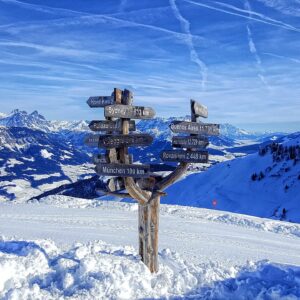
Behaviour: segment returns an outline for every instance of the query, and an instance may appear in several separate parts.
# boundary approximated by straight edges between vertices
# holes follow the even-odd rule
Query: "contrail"
[[[291,61],[293,62],[300,63],[300,60],[299,59],[291,58],[293,57],[284,56],[272,53],[266,52],[262,53],[265,55],[266,55],[282,59],[286,59]]]
[[[258,74],[257,75],[258,77],[267,88],[270,89],[270,88],[263,74],[265,73],[265,70],[263,69],[261,59],[259,55],[255,44],[253,39],[252,34],[250,27],[250,25],[247,25],[247,34],[249,47],[249,51],[253,54],[256,62],[256,66],[258,70]],[[250,4],[248,0],[246,0],[244,5],[248,12],[250,17],[252,12]]]
[[[279,21],[274,22],[273,20],[271,23],[270,19],[261,19],[257,17],[246,15],[236,12],[235,12],[220,8],[214,6],[201,3],[190,0],[182,0],[188,3],[203,7],[210,9],[228,14],[233,15],[252,20],[266,24],[282,28],[288,30],[299,32],[300,32],[300,29],[299,29],[288,24],[287,24],[280,22],[281,24],[278,23]]]
[[[170,4],[175,16],[179,21],[181,25],[182,31],[186,34],[186,38],[184,40],[189,49],[190,53],[190,57],[191,61],[195,63],[199,68],[202,79],[201,81],[202,89],[204,90],[206,85],[207,79],[207,73],[208,69],[205,63],[199,58],[198,54],[195,49],[195,47],[193,41],[193,37],[190,30],[190,24],[181,14],[176,4],[176,0],[169,0]]]
[[[127,0],[121,0],[119,8],[119,12],[124,12],[125,6],[126,8]]]

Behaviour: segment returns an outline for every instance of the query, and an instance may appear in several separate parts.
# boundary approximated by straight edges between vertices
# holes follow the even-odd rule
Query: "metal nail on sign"
[[[121,105],[115,104],[117,105],[109,105],[105,107],[104,113],[105,117],[123,118],[142,119],[150,119],[154,117],[155,116],[155,112],[152,108],[148,107],[137,106],[125,105]]]
[[[95,120],[90,122],[89,127],[92,131],[122,131],[121,123],[117,121],[105,120],[101,120],[97,121]],[[135,121],[134,122],[133,120],[129,122],[129,129],[130,131],[134,131],[136,130]]]
[[[207,147],[209,143],[207,138],[206,137],[188,136],[175,136],[173,137],[172,138],[172,145],[173,147],[190,148],[203,148]]]
[[[134,177],[136,178],[149,177],[150,166],[148,165],[141,165],[121,164],[97,164],[95,169],[98,175],[110,176],[127,177]]]
[[[219,124],[211,124],[205,123],[207,124],[201,123],[192,122],[180,121],[173,121],[169,126],[171,130],[175,133],[183,133],[196,134],[219,135],[219,128],[220,128]]]
[[[108,105],[110,105],[114,103],[114,98],[111,96],[92,96],[94,97],[90,97],[87,101],[87,103],[91,108],[98,107],[104,107]]]
[[[161,152],[160,157],[163,161],[178,162],[202,163],[207,163],[208,161],[208,152],[206,151],[194,151],[174,150],[167,150]]]

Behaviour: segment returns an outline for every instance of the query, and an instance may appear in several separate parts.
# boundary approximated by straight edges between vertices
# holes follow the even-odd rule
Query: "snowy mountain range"
[[[210,154],[210,165],[218,163],[205,172],[198,172],[205,170],[201,164],[192,171],[197,173],[179,182],[168,191],[168,196],[161,201],[168,203],[206,207],[212,207],[212,200],[216,199],[219,203],[215,208],[261,216],[282,218],[280,212],[285,207],[288,211],[285,218],[294,221],[299,221],[291,212],[292,207],[285,204],[288,200],[294,204],[299,181],[295,180],[298,171],[298,163],[290,166],[290,162],[282,161],[277,163],[277,168],[273,167],[269,152],[263,157],[258,154],[258,150],[275,141],[279,143],[294,143],[298,145],[298,134],[290,135],[282,133],[258,133],[245,131],[228,124],[221,124],[221,136],[210,138],[209,150]],[[1,114],[0,121],[0,200],[18,200],[22,201],[37,197],[59,193],[74,196],[90,198],[97,197],[94,190],[96,182],[101,187],[102,183],[95,174],[91,160],[91,155],[98,149],[90,149],[83,144],[84,135],[92,133],[88,127],[89,121],[49,121],[37,112],[28,113],[24,111],[16,110],[7,115]],[[160,150],[171,148],[171,132],[168,125],[173,119],[156,118],[149,121],[141,121],[137,123],[137,131],[151,133],[155,138],[151,146],[143,148],[131,148],[130,152],[134,155],[135,160],[147,163],[161,164],[159,157]],[[251,181],[252,173],[261,173],[267,174],[263,180]],[[254,203],[255,198],[258,202],[267,199],[268,204],[251,206],[247,203]],[[282,175],[273,177],[274,169]],[[287,172],[281,174],[281,169],[291,168]],[[241,179],[241,184],[236,185],[236,178]],[[273,168],[271,173],[266,171]],[[274,183],[276,188],[271,188]],[[285,189],[286,184],[289,188]],[[192,190],[189,185],[193,186]]]

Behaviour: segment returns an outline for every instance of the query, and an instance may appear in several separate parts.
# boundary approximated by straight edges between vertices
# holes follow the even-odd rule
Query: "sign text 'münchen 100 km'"
[[[137,177],[135,178],[149,177],[150,166],[148,165],[139,165],[121,164],[117,164],[114,163],[110,164],[97,164],[96,166],[96,170],[97,174],[102,175],[108,176],[129,177]]]

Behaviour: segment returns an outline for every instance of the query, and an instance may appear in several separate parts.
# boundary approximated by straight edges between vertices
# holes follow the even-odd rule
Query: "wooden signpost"
[[[107,176],[131,177],[141,178],[144,177],[149,177],[149,173],[150,167],[149,165],[119,164],[97,164],[96,167],[96,172],[99,174]]]
[[[96,97],[91,97],[87,100],[87,104],[91,107],[106,107],[104,106],[112,104],[114,103],[114,99],[113,96],[94,96]]]
[[[173,147],[188,148],[204,148],[208,146],[209,142],[207,137],[190,136],[184,137],[186,136],[176,136],[172,138],[172,145]]]
[[[113,131],[122,131],[121,124],[121,122],[109,120],[101,120],[97,121],[91,121],[89,125],[89,128],[93,131],[102,131],[106,132]],[[130,131],[134,131],[136,130],[135,121],[130,121],[129,124],[129,129]]]
[[[201,104],[196,102],[195,100],[191,100],[191,107],[193,112],[196,118],[197,117],[202,117],[207,118],[208,116],[208,111],[206,106],[202,105]]]
[[[166,151],[162,151],[160,156],[163,161],[178,162],[201,163],[208,163],[208,152],[206,151],[193,151],[173,150],[164,150]]]
[[[152,108],[146,107],[137,106],[125,105],[119,105],[115,104],[117,105],[109,105],[105,107],[104,113],[105,117],[125,118],[130,119],[150,119],[154,117],[155,116],[155,112]]]
[[[105,148],[106,153],[94,155],[92,160],[96,165],[95,171],[101,176],[109,176],[106,193],[112,195],[123,198],[131,197],[139,203],[138,214],[139,252],[142,260],[152,272],[158,272],[158,238],[160,197],[165,195],[164,190],[179,179],[187,170],[191,163],[208,163],[208,152],[204,150],[208,144],[208,135],[219,135],[219,125],[198,123],[196,118],[201,117],[207,118],[208,114],[207,108],[191,99],[191,122],[174,121],[170,125],[171,132],[189,134],[184,136],[173,136],[172,141],[172,147],[182,148],[178,150],[163,150],[160,156],[163,161],[179,163],[176,168],[169,166],[170,173],[164,177],[155,175],[163,168],[157,168],[158,165],[133,164],[133,156],[128,153],[128,147],[143,147],[152,143],[153,138],[150,134],[133,133],[136,129],[134,119],[150,119],[155,116],[155,112],[152,108],[132,105],[133,98],[132,93],[128,90],[123,91],[115,88],[111,96],[90,97],[87,102],[90,107],[104,107],[105,121],[92,121],[89,125],[91,131],[104,132],[104,134],[89,135],[84,139],[87,146]]]
[[[206,135],[219,135],[219,125],[217,124],[208,124],[192,122],[180,121],[175,121],[171,122],[170,127],[171,131],[175,133],[182,133]]]
[[[150,145],[153,141],[153,137],[151,135],[147,134],[142,134],[134,133],[136,134],[124,135],[120,134],[100,135],[98,141],[98,147],[103,148],[118,148],[122,147],[139,146],[146,146]]]

